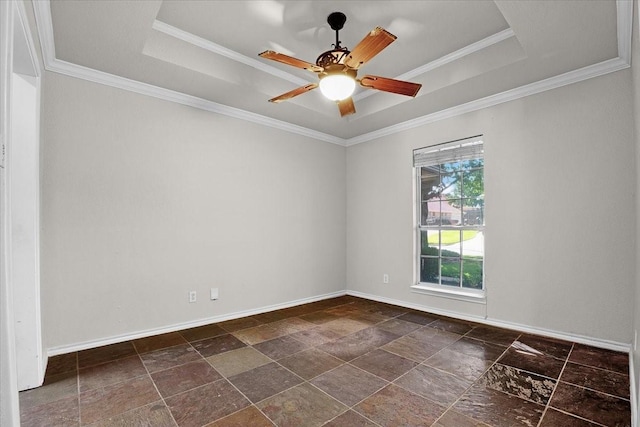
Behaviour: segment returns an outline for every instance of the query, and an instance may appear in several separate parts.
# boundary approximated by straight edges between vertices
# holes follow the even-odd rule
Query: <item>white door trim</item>
[[[19,425],[19,407],[18,390],[40,386],[43,382],[47,359],[42,340],[40,296],[39,239],[40,216],[39,177],[40,80],[43,72],[29,25],[27,12],[22,1],[11,0],[0,2],[0,75],[0,101],[2,114],[0,118],[0,143],[2,150],[0,165],[0,197],[2,204],[0,215],[1,230],[0,243],[1,260],[0,289],[1,300],[0,319],[2,337],[1,364],[2,376],[0,425]],[[16,88],[23,91],[17,96]],[[16,110],[22,104],[23,111]],[[23,98],[23,92],[28,99]]]

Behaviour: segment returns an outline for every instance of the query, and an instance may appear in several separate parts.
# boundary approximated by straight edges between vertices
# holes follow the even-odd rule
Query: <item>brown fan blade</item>
[[[342,117],[352,114],[356,112],[354,103],[352,98],[350,97],[338,102],[337,102],[341,116]]]
[[[267,50],[259,54],[260,57],[276,61],[299,68],[308,70],[314,72],[322,72],[323,68],[316,65],[293,57],[279,53],[269,50]]]
[[[309,84],[295,89],[291,91],[276,97],[269,100],[269,102],[278,103],[292,98],[312,90],[318,87],[318,84],[314,83],[313,84]]]
[[[415,83],[403,81],[382,77],[367,75],[360,80],[361,86],[387,92],[389,92],[414,97],[416,96],[422,85]]]
[[[352,50],[344,62],[350,68],[356,69],[370,60],[390,44],[398,38],[381,27],[377,27],[372,31],[366,35],[364,39]]]

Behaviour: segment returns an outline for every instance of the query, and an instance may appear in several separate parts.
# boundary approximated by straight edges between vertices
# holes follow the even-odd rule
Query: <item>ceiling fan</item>
[[[319,83],[312,83],[298,88],[269,100],[269,102],[278,103],[310,91],[319,87],[324,96],[329,99],[337,102],[341,116],[345,116],[355,113],[355,105],[351,97],[357,82],[363,87],[398,94],[415,97],[422,85],[420,84],[371,75],[366,75],[359,79],[356,79],[358,69],[394,41],[396,37],[384,29],[377,27],[365,36],[363,40],[351,51],[341,45],[339,38],[339,32],[343,27],[347,17],[342,12],[333,12],[328,16],[327,21],[332,29],[336,31],[336,43],[331,45],[335,48],[319,54],[315,64],[283,54],[268,50],[259,54],[260,57],[272,60],[316,73],[320,79]]]

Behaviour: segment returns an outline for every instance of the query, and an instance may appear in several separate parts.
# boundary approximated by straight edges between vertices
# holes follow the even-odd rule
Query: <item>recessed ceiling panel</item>
[[[233,1],[85,0],[38,0],[50,8],[56,58],[73,64],[118,76],[244,111],[342,138],[354,137],[606,61],[618,57],[617,2],[609,0],[573,1],[327,1],[237,0]],[[360,77],[368,74],[422,83],[423,87],[415,98],[358,88],[354,95],[356,114],[341,118],[336,105],[314,90],[278,104],[268,103],[269,99],[318,80],[314,73],[258,57],[263,50],[272,50],[313,63],[320,53],[332,48],[336,36],[325,21],[334,10],[346,13],[347,21],[339,36],[342,45],[352,49],[373,28],[380,25],[398,38],[358,71]]]
[[[209,40],[214,41],[242,54],[252,57],[265,50],[275,50],[313,63],[321,52],[331,49],[335,39],[335,33],[327,23],[327,16],[334,11],[342,11],[348,19],[340,33],[340,42],[351,49],[370,31],[377,26],[383,27],[399,38],[363,68],[363,72],[370,74],[393,77],[415,68],[507,28],[508,24],[494,3],[489,1],[374,1],[266,1],[164,1],[158,13],[158,20]]]

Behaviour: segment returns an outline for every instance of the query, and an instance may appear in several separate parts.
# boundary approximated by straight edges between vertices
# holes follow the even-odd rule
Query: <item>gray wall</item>
[[[42,183],[42,282],[45,334],[49,348],[62,347],[330,293],[345,289],[440,310],[619,343],[631,343],[635,264],[635,199],[628,183],[636,181],[633,138],[631,71],[626,70],[428,125],[345,149],[249,123],[50,73],[46,74]],[[487,305],[483,305],[413,293],[413,182],[411,158],[412,149],[478,134],[485,134],[487,207],[486,250]],[[206,298],[209,287],[220,287],[220,301],[212,302]],[[199,302],[187,304],[187,292],[198,290]],[[382,284],[383,273],[390,274],[390,284]]]
[[[628,87],[632,72],[623,71],[348,148],[343,148],[162,101],[50,73],[46,74],[43,158],[42,286],[45,335],[49,348],[68,346],[339,291],[345,289],[442,310],[614,342],[630,342],[634,288],[635,200],[627,186],[635,180],[631,97]],[[485,135],[487,206],[486,270],[487,306],[413,293],[413,202],[412,149],[481,133]],[[221,299],[213,303],[206,298],[209,287],[220,287]],[[199,302],[187,304],[187,292],[198,290]],[[382,284],[382,273],[390,274],[390,284]]]
[[[49,348],[63,347],[323,295],[345,289],[345,148],[148,97],[47,72],[43,120],[42,173],[42,297],[44,332]],[[220,300],[208,300],[209,287],[219,287]],[[188,291],[198,291],[198,303],[188,304]]]
[[[634,290],[634,232],[636,207],[631,183],[636,181],[633,139],[632,98],[629,89],[630,71],[626,70],[428,125],[368,143],[352,146],[347,149],[347,282],[349,290],[436,309],[541,329],[623,343],[630,343]],[[412,293],[414,258],[412,149],[484,133],[485,147],[486,223],[486,273],[487,305],[482,305]],[[383,273],[390,274],[390,284],[382,284]]]

